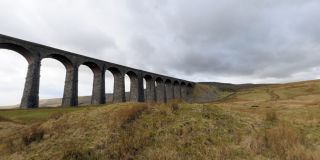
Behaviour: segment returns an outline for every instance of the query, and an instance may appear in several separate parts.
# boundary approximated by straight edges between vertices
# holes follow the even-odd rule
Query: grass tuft
[[[44,130],[40,128],[42,127],[40,127],[41,123],[37,123],[33,125],[29,128],[31,129],[28,129],[24,132],[23,132],[21,136],[23,141],[26,146],[27,146],[33,142],[36,141],[38,142],[42,140],[45,132],[44,131]]]
[[[133,121],[139,117],[142,113],[144,111],[148,109],[148,105],[144,103],[140,103],[132,106],[119,111],[117,114],[117,119],[116,123],[121,124],[119,125],[123,126]]]
[[[274,123],[275,122],[278,120],[278,113],[277,115],[276,111],[273,110],[271,111],[266,112],[266,118],[265,119],[266,121]]]

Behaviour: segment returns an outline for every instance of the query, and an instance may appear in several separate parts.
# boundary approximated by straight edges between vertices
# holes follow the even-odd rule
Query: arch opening
[[[155,81],[157,86],[163,83],[163,79],[159,77],[158,78],[157,77]]]
[[[138,102],[138,95],[139,97],[138,92],[139,92],[138,89],[138,77],[136,73],[132,71],[128,71],[125,76],[126,93],[126,99],[127,101],[131,101]]]
[[[41,60],[40,76],[39,100],[39,107],[56,107],[61,106],[64,88],[66,73],[66,66],[60,61],[54,58],[45,58]]]
[[[168,101],[170,101],[174,99],[174,92],[173,94],[174,90],[173,85],[172,86],[172,81],[170,79],[166,79],[165,81],[165,85],[166,99]]]
[[[171,80],[169,79],[168,78],[165,82],[165,84],[171,84]]]
[[[106,102],[107,104],[111,104],[113,100],[114,84],[114,76],[111,71],[107,70],[106,69],[105,76],[105,86],[106,98]]]
[[[131,80],[129,76],[127,75],[129,74],[125,74],[124,78],[125,86],[125,93],[126,101],[130,101],[131,89]]]
[[[115,103],[124,102],[126,100],[125,93],[125,77],[119,69],[115,67],[111,67],[106,70],[109,70],[113,75],[114,79],[113,94],[113,98],[112,102]]]
[[[190,95],[192,91],[193,85],[190,83],[188,83],[187,86],[187,95]]]
[[[84,65],[80,65],[78,71],[78,106],[91,104],[92,93],[93,87],[94,73],[92,69],[88,66],[83,64]]]
[[[1,76],[0,83],[0,98],[1,96],[0,108],[16,107],[20,107],[16,104],[21,104],[21,99],[23,95],[24,88],[28,67],[28,59],[20,53],[11,49],[4,49],[6,47],[1,47],[1,45],[0,44],[0,48],[4,48],[0,50],[0,78]],[[15,65],[12,65],[13,61]]]
[[[185,99],[187,95],[187,91],[186,84],[185,82],[181,82],[181,86],[180,84],[181,90],[181,96],[184,100]]]
[[[180,85],[178,81],[174,81],[173,84],[174,92],[173,97],[174,99],[178,99],[181,98],[181,90]]]
[[[155,81],[154,83],[153,79],[151,75],[145,75],[143,78],[144,94],[144,98],[145,102],[150,102],[155,100]]]
[[[166,95],[164,82],[162,78],[158,77],[155,81],[156,81],[156,101],[159,102],[166,102]]]

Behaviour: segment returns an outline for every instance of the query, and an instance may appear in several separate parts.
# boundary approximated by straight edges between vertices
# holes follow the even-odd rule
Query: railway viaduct
[[[107,69],[113,74],[114,80],[113,103],[124,102],[126,101],[125,92],[125,84],[124,77],[126,73],[130,78],[130,95],[129,100],[136,102],[149,102],[153,101],[160,102],[166,102],[173,99],[180,98],[186,98],[195,83],[163,75],[153,73],[128,67],[104,61],[69,52],[39,44],[34,43],[0,34],[0,49],[8,49],[20,53],[28,62],[28,69],[23,94],[21,101],[20,108],[35,108],[39,106],[39,88],[40,74],[41,60],[45,58],[52,58],[61,62],[66,67],[66,75],[63,98],[61,106],[78,106],[78,69],[80,65],[87,65],[92,71],[94,76],[93,81],[93,86],[91,104],[106,104],[105,91],[105,73]],[[146,79],[146,88],[144,92],[143,79]]]

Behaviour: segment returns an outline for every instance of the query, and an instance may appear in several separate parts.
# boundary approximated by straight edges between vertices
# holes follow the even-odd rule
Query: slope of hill
[[[212,82],[199,82],[199,84],[211,85],[216,87],[218,89],[222,91],[226,91],[233,92],[243,89],[246,89],[259,87],[264,86],[271,85],[273,84],[248,84],[250,83],[246,84],[236,84],[228,83]]]
[[[197,86],[191,95],[199,98],[213,95],[212,89],[220,96],[211,97],[218,102],[202,103],[171,102],[167,104],[145,103],[121,103],[117,104],[71,108],[55,108],[20,110],[0,110],[0,159],[280,159],[320,159],[320,80],[313,81],[276,85],[264,86],[255,88],[243,89],[225,98],[230,92],[224,92],[211,86]]]

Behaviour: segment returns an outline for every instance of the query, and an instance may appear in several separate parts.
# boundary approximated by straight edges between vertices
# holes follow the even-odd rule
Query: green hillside
[[[22,110],[0,110],[0,159],[145,159],[221,159],[288,159],[293,160],[308,159],[312,160],[320,159],[320,80],[279,85],[264,86],[256,88],[244,89],[234,92],[226,91],[210,85],[197,85],[190,95],[190,102],[173,101],[167,104],[145,103],[123,103],[107,105],[59,108],[45,108]],[[210,99],[216,102],[198,103],[205,99]]]

